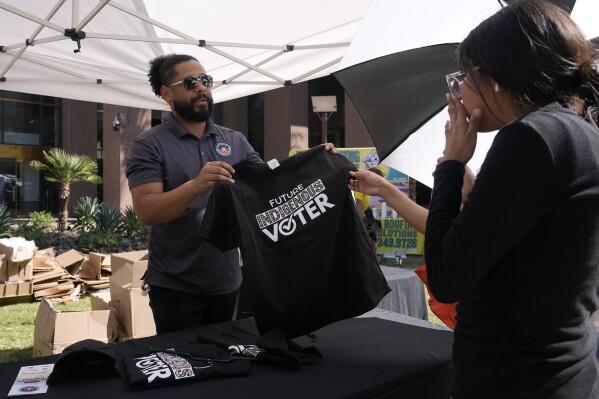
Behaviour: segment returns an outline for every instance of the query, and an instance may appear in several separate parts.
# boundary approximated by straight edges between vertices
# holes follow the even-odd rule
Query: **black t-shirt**
[[[356,169],[346,156],[326,152],[322,147],[316,147],[284,160],[274,171],[268,165],[243,161],[233,165],[235,184],[217,183],[212,192],[201,228],[202,236],[223,251],[239,246],[245,269],[244,277],[256,323],[261,334],[279,327],[288,339],[311,332],[335,321],[356,316],[374,308],[390,290],[381,271],[347,185],[350,170]]]

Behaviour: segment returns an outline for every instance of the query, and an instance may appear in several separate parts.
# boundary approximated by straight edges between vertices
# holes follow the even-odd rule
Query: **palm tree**
[[[87,181],[96,184],[102,184],[102,178],[95,174],[97,171],[97,163],[86,155],[70,154],[59,148],[53,148],[49,152],[43,151],[46,164],[39,161],[31,161],[30,165],[33,169],[45,172],[45,179],[50,182],[55,182],[60,183],[59,200],[60,209],[58,217],[58,229],[65,232],[68,219],[68,200],[70,193],[70,186],[72,182],[81,181]]]

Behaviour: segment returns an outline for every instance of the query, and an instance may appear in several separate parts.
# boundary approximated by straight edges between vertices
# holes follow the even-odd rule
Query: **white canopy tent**
[[[0,90],[5,90],[151,109],[166,109],[165,102],[154,96],[147,81],[148,61],[159,55],[171,53],[185,53],[196,57],[216,81],[212,92],[216,103],[327,75],[334,71],[344,54],[369,7],[371,0],[300,0],[216,0],[5,0],[0,2]]]

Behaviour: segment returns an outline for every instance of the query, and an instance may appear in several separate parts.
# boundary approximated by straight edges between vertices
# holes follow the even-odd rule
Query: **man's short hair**
[[[169,86],[175,75],[174,67],[180,63],[192,60],[197,61],[197,59],[192,56],[183,54],[167,54],[169,55],[158,56],[149,62],[150,68],[148,74],[149,81],[151,85],[152,90],[156,96],[161,97],[160,90],[163,85]]]

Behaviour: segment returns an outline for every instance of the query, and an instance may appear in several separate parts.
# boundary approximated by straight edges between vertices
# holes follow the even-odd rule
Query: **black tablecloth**
[[[79,377],[65,380],[58,384],[50,386],[45,398],[70,398],[77,399],[108,398],[174,398],[197,397],[228,398],[238,397],[251,398],[379,398],[395,397],[410,398],[449,398],[453,372],[451,357],[452,332],[427,328],[376,318],[354,318],[332,324],[315,332],[318,341],[312,342],[310,337],[304,336],[295,340],[299,345],[314,346],[322,353],[323,359],[319,364],[304,367],[299,371],[291,371],[253,362],[248,376],[207,380],[179,385],[134,391],[129,386],[125,378]],[[28,365],[54,363],[59,356],[52,356],[0,364],[0,395],[7,395],[21,366]],[[136,345],[142,341],[150,345],[158,340],[162,344],[166,341],[195,343],[199,328],[137,340]],[[247,329],[253,327],[253,319],[244,319],[230,323]],[[132,345],[125,342],[117,345],[117,352],[120,345]]]

